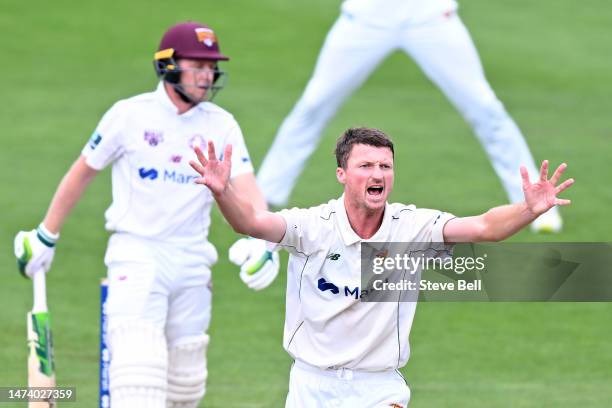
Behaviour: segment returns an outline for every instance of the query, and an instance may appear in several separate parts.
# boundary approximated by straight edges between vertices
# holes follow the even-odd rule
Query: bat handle
[[[33,304],[32,313],[47,312],[46,289],[45,271],[41,269],[33,273],[32,277],[33,283]]]

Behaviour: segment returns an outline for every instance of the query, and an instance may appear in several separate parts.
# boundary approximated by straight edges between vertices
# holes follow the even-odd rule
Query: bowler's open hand
[[[549,162],[546,160],[542,162],[540,173],[540,177],[538,181],[533,183],[530,182],[527,170],[523,165],[520,169],[522,178],[523,188],[526,203],[530,211],[537,215],[544,213],[552,207],[556,205],[567,205],[571,203],[571,200],[558,198],[557,195],[564,191],[574,183],[574,179],[568,179],[558,185],[560,179],[568,164],[563,163],[558,167],[550,179],[548,179],[548,170]]]
[[[194,170],[199,173],[201,177],[195,180],[195,183],[207,186],[213,194],[218,195],[223,193],[227,187],[231,171],[232,146],[228,144],[225,149],[222,160],[217,159],[213,143],[209,140],[208,145],[208,160],[204,155],[200,148],[196,146],[194,149],[199,163],[191,159],[189,163]]]

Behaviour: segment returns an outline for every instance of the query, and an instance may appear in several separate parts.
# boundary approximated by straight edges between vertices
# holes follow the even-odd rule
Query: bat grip
[[[47,312],[46,289],[45,271],[41,269],[33,273],[32,277],[33,283],[33,304],[32,313]]]

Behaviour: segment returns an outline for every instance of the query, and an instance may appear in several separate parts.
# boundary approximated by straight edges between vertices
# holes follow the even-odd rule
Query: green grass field
[[[152,89],[156,83],[151,60],[163,30],[181,19],[201,20],[216,28],[223,51],[233,59],[224,66],[230,73],[229,85],[215,100],[238,118],[256,164],[260,163],[280,123],[305,86],[325,34],[336,17],[340,0],[250,0],[164,2],[139,0],[95,2],[3,0],[1,10],[3,100],[0,119],[2,125],[0,255],[0,386],[23,386],[26,382],[25,314],[31,307],[31,284],[18,275],[12,253],[12,239],[17,230],[34,228],[41,220],[57,184],[91,134],[101,115],[115,100]],[[608,46],[612,9],[605,0],[511,1],[463,0],[460,13],[478,45],[490,82],[525,134],[535,158],[569,163],[568,175],[576,179],[576,185],[565,194],[574,204],[561,210],[567,227],[557,236],[538,236],[523,231],[514,241],[612,241],[612,225],[608,211],[612,201],[611,166],[612,57]],[[509,303],[487,304],[420,303],[411,335],[412,356],[404,371],[413,392],[413,407],[607,407],[612,399],[612,305],[603,303]],[[348,126],[365,125],[385,129],[396,141],[396,185],[392,200],[447,210],[459,215],[476,214],[505,201],[505,195],[480,146],[458,114],[404,54],[392,55],[348,102],[326,130],[326,135],[295,190],[292,205],[311,206],[340,194],[331,153],[336,136]],[[240,282],[236,268],[226,261],[227,249],[236,238],[215,209],[211,238],[222,256],[213,270],[215,286],[207,395],[201,407],[278,407],[284,404],[291,360],[281,346],[284,311],[284,274],[264,293],[252,293]],[[110,172],[106,171],[94,182],[65,225],[48,283],[49,306],[53,315],[58,385],[77,387],[78,407],[97,407],[98,349],[98,281],[106,273],[102,260],[107,238],[102,214],[110,202]]]

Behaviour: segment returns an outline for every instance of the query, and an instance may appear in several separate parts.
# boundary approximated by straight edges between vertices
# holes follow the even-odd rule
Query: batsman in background
[[[119,101],[106,112],[76,161],[60,183],[44,219],[36,230],[18,233],[15,244],[30,251],[15,251],[21,258],[22,272],[29,276],[40,269],[49,270],[61,227],[69,213],[98,172],[112,163],[112,203],[106,212],[106,228],[112,232],[105,257],[109,280],[108,315],[109,346],[111,353],[110,376],[112,408],[131,408],[196,407],[204,394],[207,375],[206,352],[209,341],[207,333],[211,316],[211,268],[217,259],[217,251],[207,239],[213,198],[209,191],[194,184],[195,176],[188,163],[195,146],[204,147],[209,140],[219,146],[234,145],[231,184],[246,196],[257,209],[264,210],[267,204],[256,185],[253,169],[240,128],[232,115],[210,101],[223,84],[224,72],[219,70],[218,63],[229,59],[220,52],[216,35],[209,27],[195,22],[184,22],[169,28],[163,37],[154,58],[155,69],[160,80],[157,90]],[[260,289],[268,285],[278,273],[278,255],[268,250],[264,241],[253,239],[241,239],[230,250],[230,260],[241,265],[241,277],[250,288]]]
[[[511,202],[520,202],[522,198],[521,181],[518,176],[520,164],[525,164],[531,177],[538,174],[530,151],[518,127],[506,111],[487,81],[476,49],[466,28],[457,14],[456,0],[345,0],[339,17],[328,34],[320,53],[313,73],[301,97],[279,129],[274,142],[258,172],[258,182],[269,204],[284,206],[307,160],[316,147],[325,127],[346,99],[363,84],[373,70],[394,51],[402,50],[416,62],[426,75],[446,96],[470,125],[486,152]],[[559,232],[562,227],[562,220],[557,209],[553,208],[531,224],[534,231]]]

